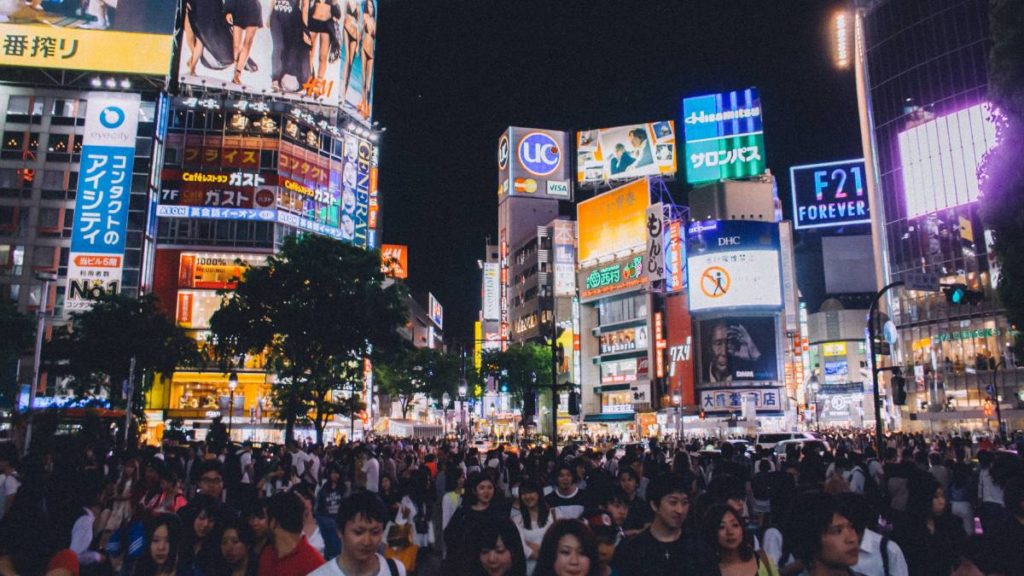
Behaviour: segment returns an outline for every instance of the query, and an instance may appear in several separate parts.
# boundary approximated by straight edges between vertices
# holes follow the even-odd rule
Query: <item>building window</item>
[[[60,208],[43,207],[39,209],[38,226],[41,231],[59,232],[62,224]]]
[[[8,122],[31,123],[37,124],[41,122],[43,111],[43,100],[40,98],[36,98],[28,96],[11,96],[8,103],[7,118]]]

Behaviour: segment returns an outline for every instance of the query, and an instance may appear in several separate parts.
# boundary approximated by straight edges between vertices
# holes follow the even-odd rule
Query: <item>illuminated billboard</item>
[[[509,127],[500,137],[498,142],[499,198],[514,196],[567,200],[572,200],[572,188],[570,184],[570,160],[568,156],[568,134],[560,131],[515,127]]]
[[[158,0],[154,2],[84,2],[80,3],[46,2],[38,0],[30,2],[8,2],[0,11],[0,32],[4,39],[4,47],[0,54],[0,65],[41,68],[166,76],[170,67],[177,3],[173,0]]]
[[[761,105],[757,89],[750,88],[746,90],[684,98],[682,108],[682,121],[685,138],[685,157],[687,164],[687,182],[694,184],[724,180],[749,178],[762,174],[766,168]]]
[[[239,220],[275,221],[275,208],[278,200],[276,190],[277,178],[271,173],[263,173],[242,171],[186,170],[164,169],[162,173],[161,186],[157,216],[173,218],[199,218]]]
[[[665,304],[667,325],[666,344],[668,387],[674,404],[691,405],[695,404],[694,389],[694,360],[692,324],[684,293],[666,296]]]
[[[649,176],[661,176],[672,179],[676,172],[676,141],[674,124],[671,120],[649,123],[582,131],[577,134],[577,182],[584,185]]]
[[[599,338],[599,346],[600,354],[613,354],[638,350],[644,350],[648,348],[648,328],[645,324],[641,326],[623,328],[608,332],[602,333]]]
[[[720,317],[701,321],[699,329],[700,340],[699,381],[702,385],[719,386],[740,382],[744,385],[761,385],[776,384],[778,379],[777,336],[776,319],[771,316]]]
[[[340,104],[347,113],[364,121],[369,121],[376,31],[376,0],[347,0],[338,3],[314,2],[309,4],[308,17],[302,17],[303,4],[293,0],[248,0],[226,3],[186,2],[183,37],[178,74],[182,83],[336,106]]]
[[[622,292],[631,291],[646,287],[648,280],[644,272],[644,256],[636,255],[605,265],[582,269],[579,274],[581,288],[580,293],[580,301],[585,302],[594,300]]]
[[[869,200],[865,184],[864,159],[855,159],[842,161],[790,167],[790,180],[792,195],[794,228],[799,229],[818,228],[870,223]]]
[[[255,254],[209,253],[184,252],[180,254],[178,276],[178,288],[185,288],[215,290],[232,290],[236,288],[238,282],[242,277],[246,269],[251,266],[265,266],[267,255]]]
[[[67,279],[68,283],[64,309],[66,314],[88,310],[99,295],[120,293],[126,243],[129,206],[140,105],[139,94],[95,93],[88,98],[81,154],[81,162],[72,229]]]
[[[483,281],[482,288],[483,316],[484,320],[500,320],[501,314],[500,294],[501,288],[499,283],[500,275],[500,267],[498,262],[488,262],[483,264]]]
[[[408,279],[408,246],[404,245],[386,244],[381,245],[381,270],[384,276],[401,279]]]
[[[443,329],[443,308],[442,306],[432,293],[428,293],[428,313],[431,320],[439,329]]]
[[[556,220],[553,224],[553,240],[554,296],[570,297],[575,295],[576,284],[575,253],[575,222],[568,220]]]
[[[692,223],[688,233],[687,267],[690,311],[696,312],[745,307],[778,308],[782,307],[782,295],[779,231],[778,224],[752,221],[706,221]]]
[[[646,211],[650,203],[649,181],[645,178],[624,185],[577,204],[578,240],[578,262],[581,264],[633,248],[643,248],[647,237],[646,218]]]
[[[916,125],[897,135],[907,215],[912,218],[975,201],[979,194],[978,168],[984,155],[996,145],[996,128],[987,104],[979,104]]]

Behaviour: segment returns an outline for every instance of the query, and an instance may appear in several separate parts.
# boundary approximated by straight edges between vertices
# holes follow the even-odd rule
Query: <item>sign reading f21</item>
[[[864,159],[851,159],[842,161],[790,167],[790,176],[793,204],[793,217],[795,228],[799,229],[832,227],[856,224],[870,223],[869,200],[866,185]]]

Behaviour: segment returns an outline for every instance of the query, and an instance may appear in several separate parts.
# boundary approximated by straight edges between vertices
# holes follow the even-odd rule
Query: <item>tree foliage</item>
[[[1024,164],[1019,160],[1024,146],[1024,4],[1018,0],[992,0],[990,4],[990,26],[993,44],[990,55],[990,76],[989,97],[997,112],[998,146],[987,156],[981,171],[981,209],[986,226],[993,232],[995,256],[999,266],[998,294],[1011,324],[1019,331],[1024,324]],[[1021,344],[1018,331],[1017,350]]]
[[[452,399],[456,397],[461,378],[461,359],[448,353],[428,348],[421,349],[406,347],[376,367],[376,376],[380,391],[398,400],[403,420],[407,418],[417,395],[422,395],[436,401],[441,401],[447,392]]]
[[[161,310],[157,297],[151,294],[136,298],[118,294],[101,296],[89,310],[74,315],[68,325],[56,329],[53,338],[44,348],[45,365],[49,374],[68,378],[68,384],[78,397],[107,392],[112,405],[123,405],[122,384],[128,380],[131,362],[135,358],[135,395],[132,406],[141,411],[142,399],[151,384],[153,373],[172,374],[178,366],[197,365],[200,361],[197,344]]]
[[[356,404],[350,401],[341,402],[343,391],[353,392],[361,387],[364,358],[385,354],[397,347],[401,341],[395,329],[406,321],[403,287],[397,284],[385,286],[378,255],[322,236],[287,237],[279,253],[268,258],[266,266],[247,268],[233,294],[211,318],[212,351],[225,371],[243,354],[267,353],[268,369],[277,374],[279,380],[270,398],[286,425],[286,438],[292,438],[295,425],[310,414],[320,442],[327,422],[335,414],[350,414]]]
[[[508,385],[508,391],[516,401],[521,401],[525,393],[532,388],[550,388],[552,364],[551,346],[532,343],[514,344],[503,350],[484,351],[481,372],[482,377],[491,376]]]
[[[18,311],[16,306],[12,301],[4,299],[0,301],[0,334],[4,334],[0,341],[0,406],[12,403],[17,396],[17,364],[22,356],[31,348],[35,331],[35,325],[31,316]]]

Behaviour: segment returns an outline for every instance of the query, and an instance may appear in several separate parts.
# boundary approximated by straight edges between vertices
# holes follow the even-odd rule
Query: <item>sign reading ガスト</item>
[[[683,104],[682,122],[685,136],[685,157],[687,165],[687,182],[693,184],[730,179],[750,178],[765,172],[764,142],[760,99],[756,87],[744,90],[685,98]]]
[[[81,164],[70,249],[65,314],[88,310],[93,300],[101,295],[120,292],[127,228],[127,222],[140,102],[138,94],[117,94],[99,93],[89,98],[81,157]]]
[[[869,202],[865,187],[863,158],[843,161],[790,167],[790,175],[793,203],[794,227],[798,229],[828,227],[870,222]]]

